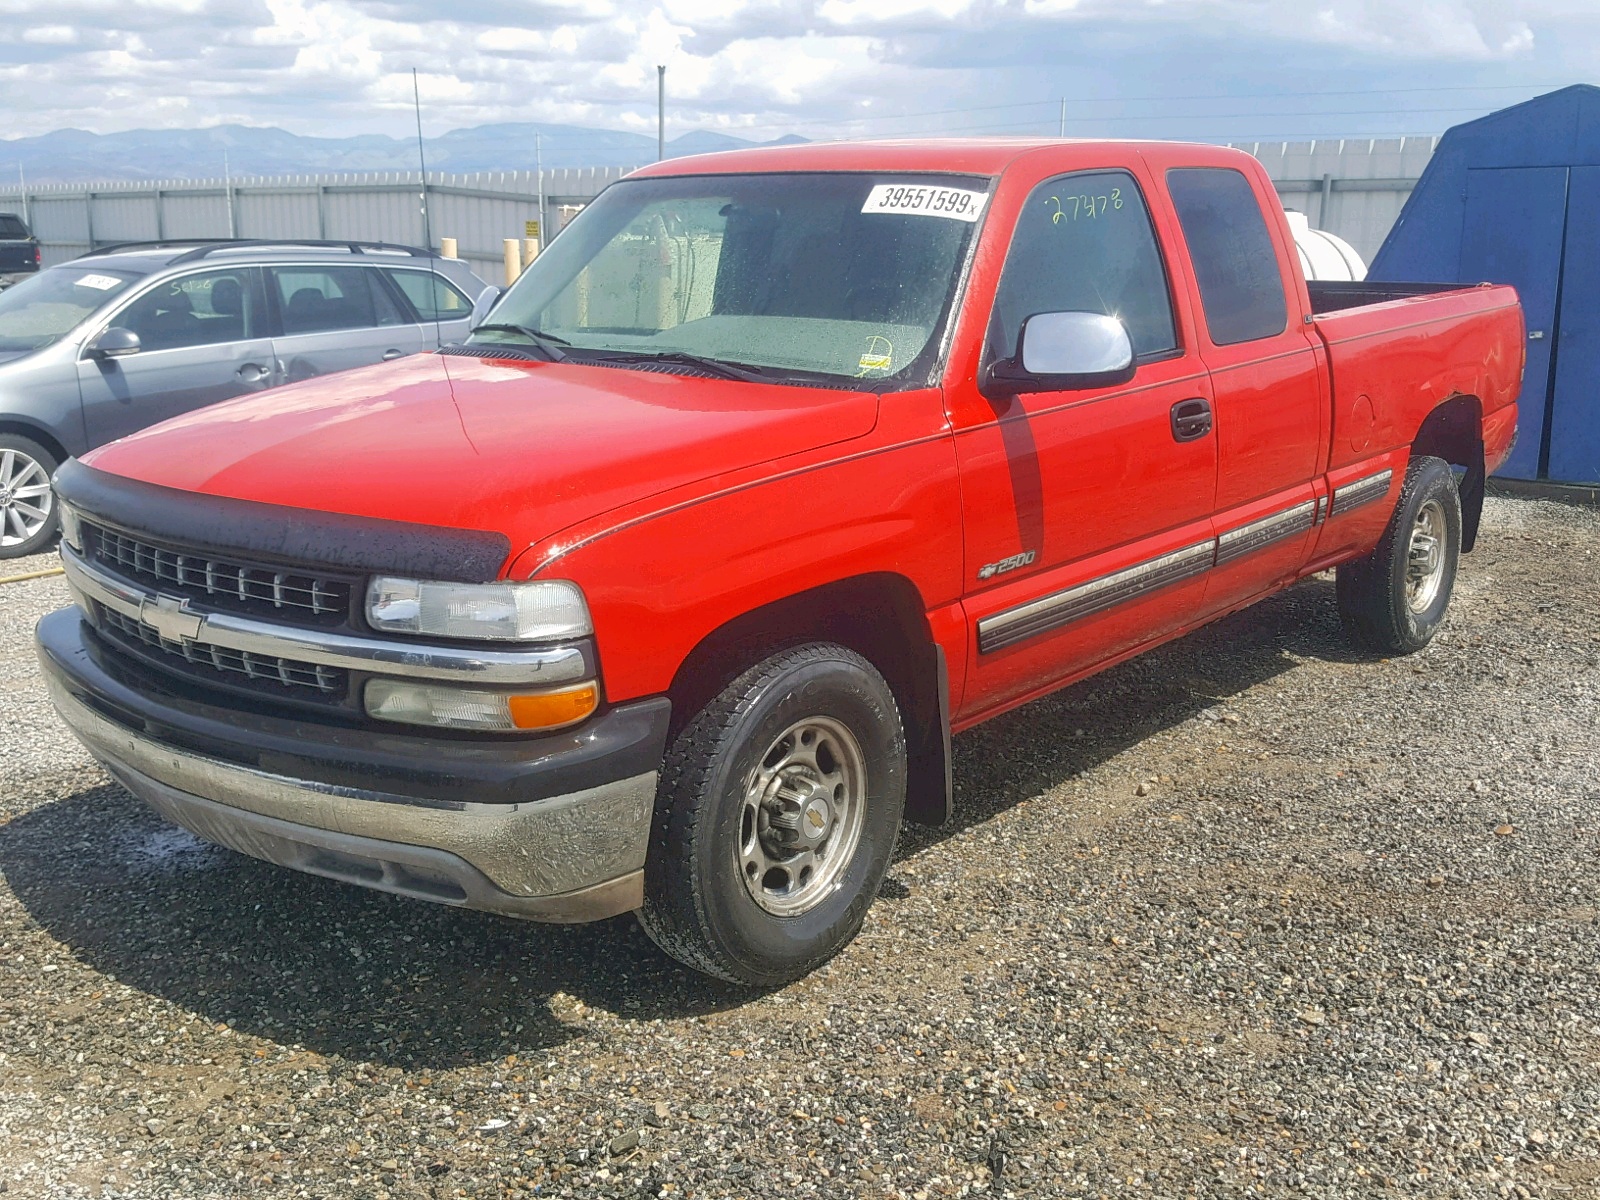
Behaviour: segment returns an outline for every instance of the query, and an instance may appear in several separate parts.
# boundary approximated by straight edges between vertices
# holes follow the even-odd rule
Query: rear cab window
[[[1189,253],[1201,296],[1204,321],[1213,345],[1224,346],[1264,339],[1283,333],[1288,326],[1288,308],[1278,256],[1259,201],[1245,174],[1232,168],[1174,168],[1167,172],[1168,188]]]
[[[20,218],[12,214],[0,213],[0,239],[27,239],[30,235],[28,230]]]

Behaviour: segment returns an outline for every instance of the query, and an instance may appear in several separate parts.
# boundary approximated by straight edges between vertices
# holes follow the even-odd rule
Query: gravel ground
[[[362,892],[211,849],[160,821],[108,780],[55,724],[27,644],[33,619],[66,600],[59,578],[0,586],[0,1190],[27,1197],[885,1196],[1258,1196],[1600,1196],[1600,1019],[1596,911],[1600,890],[1600,605],[1600,512],[1495,499],[1445,631],[1424,654],[1400,661],[1360,660],[1340,640],[1329,578],[1317,578],[1212,628],[957,740],[958,820],[942,831],[911,830],[861,938],[831,966],[782,991],[761,995],[708,983],[662,957],[627,918],[581,929],[535,926]]]

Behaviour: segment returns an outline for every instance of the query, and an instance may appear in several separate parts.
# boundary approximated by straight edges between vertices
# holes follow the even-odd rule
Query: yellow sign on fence
[[[540,237],[540,222],[537,220],[527,220],[525,223],[525,237],[529,239],[536,239]]]

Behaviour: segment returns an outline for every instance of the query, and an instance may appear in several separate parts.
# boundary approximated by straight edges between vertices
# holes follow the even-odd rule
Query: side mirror
[[[87,351],[90,357],[103,360],[126,357],[139,353],[142,348],[141,341],[138,335],[128,328],[112,326],[103,331],[88,344]]]
[[[507,288],[491,286],[481,292],[474,303],[468,319],[469,325],[469,331],[475,329],[486,320],[489,313],[506,292]]]
[[[1132,380],[1135,369],[1133,349],[1126,329],[1118,318],[1091,312],[1038,313],[1023,320],[1015,356],[991,364],[983,376],[984,392],[999,395],[1112,386]]]

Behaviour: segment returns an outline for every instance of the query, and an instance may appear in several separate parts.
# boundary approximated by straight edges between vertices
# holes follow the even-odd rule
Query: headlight
[[[367,598],[367,618],[375,630],[450,638],[531,641],[576,637],[592,634],[592,625],[583,595],[575,584],[563,581],[504,582],[464,584],[379,577],[370,582]]]
[[[74,550],[82,551],[82,537],[78,514],[70,505],[58,501],[57,505],[62,541]]]
[[[364,702],[367,713],[374,718],[439,728],[487,731],[552,730],[576,724],[586,719],[598,707],[599,687],[593,680],[569,687],[533,692],[513,693],[414,683],[408,681],[373,679],[365,687]]]

